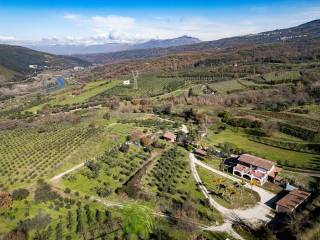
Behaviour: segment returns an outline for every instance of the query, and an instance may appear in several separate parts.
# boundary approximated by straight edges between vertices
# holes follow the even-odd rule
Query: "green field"
[[[99,94],[118,85],[119,83],[118,81],[114,81],[110,82],[106,81],[94,81],[96,82],[89,83],[85,86],[79,95],[73,95],[72,93],[73,89],[72,88],[68,91],[61,91],[61,93],[54,95],[52,99],[49,101],[45,103],[38,105],[26,110],[32,112],[36,113],[37,111],[42,109],[45,105],[55,106],[56,105],[69,105],[82,103]]]
[[[238,82],[238,80],[229,80],[231,81],[226,81],[215,83],[209,85],[212,89],[216,90],[219,94],[225,94],[231,91],[239,90],[243,90],[247,88],[246,87]]]
[[[311,154],[292,151],[274,147],[251,141],[247,137],[247,135],[240,130],[238,131],[232,131],[228,129],[218,134],[214,134],[214,133],[210,131],[207,138],[203,139],[203,145],[211,146],[216,145],[220,143],[229,142],[235,144],[237,147],[256,155],[277,162],[284,164],[286,160],[290,165],[295,165],[296,167],[309,168],[313,168],[320,164],[320,156],[315,154]]]
[[[143,74],[138,79],[138,90],[133,89],[133,83],[131,78],[131,85],[127,86],[119,85],[107,90],[100,94],[102,98],[103,97],[119,96],[140,97],[155,96],[171,92],[184,87],[185,81],[179,78],[166,78],[160,77],[155,74]]]
[[[291,81],[298,80],[301,76],[299,71],[285,71],[283,72],[274,72],[266,74],[263,75],[263,79],[264,79],[266,83],[273,82],[278,83],[276,82],[285,81]]]
[[[231,209],[242,208],[248,208],[254,206],[260,200],[258,194],[228,179],[215,174],[208,170],[204,168],[197,166],[197,170],[202,181],[209,191],[211,196],[220,204],[227,208],[233,208]]]

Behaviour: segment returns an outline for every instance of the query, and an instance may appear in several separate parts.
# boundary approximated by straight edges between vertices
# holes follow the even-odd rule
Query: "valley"
[[[137,49],[118,52],[68,56],[46,54],[24,48],[0,46],[0,238],[5,240],[14,239],[197,239],[205,240],[216,239],[285,239],[316,240],[319,235],[320,181],[320,19],[290,29],[206,42],[195,42],[189,45],[153,47],[151,42]],[[280,202],[295,190],[300,195],[298,204],[282,206]],[[34,64],[43,67],[34,72],[29,67]],[[307,35],[302,38],[293,38],[296,34]]]

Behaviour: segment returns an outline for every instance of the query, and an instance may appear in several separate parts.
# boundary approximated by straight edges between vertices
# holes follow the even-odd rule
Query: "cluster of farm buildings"
[[[283,170],[279,167],[272,161],[248,154],[242,154],[234,158],[227,159],[223,162],[228,165],[232,170],[233,175],[237,176],[244,179],[249,180],[251,183],[254,182],[258,185],[262,186],[268,181],[281,186],[286,184],[285,180],[278,174]],[[276,202],[276,212],[282,212],[293,213],[302,205],[307,201],[311,194],[311,193],[304,191],[297,189],[299,188],[292,187],[285,196]],[[172,142],[176,142],[176,137],[175,133],[171,132],[165,132],[163,135],[163,139]],[[206,149],[199,148],[194,150],[194,154],[202,158],[207,156]]]

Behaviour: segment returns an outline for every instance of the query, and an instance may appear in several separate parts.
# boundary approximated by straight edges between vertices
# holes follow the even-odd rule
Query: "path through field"
[[[55,176],[49,180],[52,183],[56,183],[64,176],[74,171],[79,169],[84,166],[85,163],[80,163],[82,164],[79,164],[68,170]]]

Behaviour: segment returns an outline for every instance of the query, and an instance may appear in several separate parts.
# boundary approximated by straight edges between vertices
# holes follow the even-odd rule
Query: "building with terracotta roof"
[[[295,190],[290,191],[287,195],[280,199],[276,204],[276,208],[277,212],[281,212],[294,213],[298,207],[302,204],[310,197],[311,193],[306,192],[298,189],[293,189]]]
[[[176,140],[176,135],[174,133],[170,132],[166,132],[163,136],[164,139],[171,142],[175,142]]]
[[[206,151],[203,149],[199,149],[201,148],[194,150],[194,153],[199,156],[204,157],[208,156],[207,155]]]
[[[247,179],[250,180],[256,180],[262,185],[269,179],[273,180],[278,174],[282,169],[277,167],[276,166],[274,162],[255,156],[248,154],[243,154],[237,159],[237,163],[233,168],[233,174]]]

